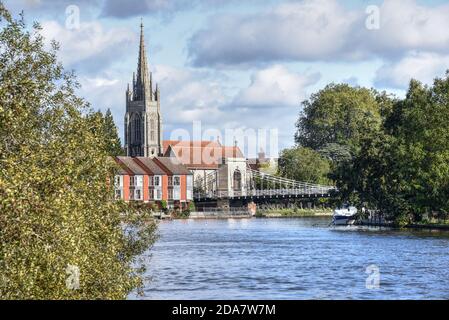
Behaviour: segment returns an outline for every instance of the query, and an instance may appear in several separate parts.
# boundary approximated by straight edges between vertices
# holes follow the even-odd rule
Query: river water
[[[142,257],[148,266],[143,296],[131,295],[130,299],[275,299],[449,299],[449,233],[397,231],[352,227],[329,227],[330,218],[301,218],[295,219],[196,220],[160,222],[160,239],[149,253]]]

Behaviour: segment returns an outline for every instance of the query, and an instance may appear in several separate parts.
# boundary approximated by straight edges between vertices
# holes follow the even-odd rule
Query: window
[[[161,185],[161,177],[159,176],[154,176],[154,186],[156,187],[160,187]]]
[[[141,194],[141,190],[140,189],[136,189],[135,192],[135,200],[142,200]]]
[[[149,178],[149,186],[154,186],[154,178],[155,177],[151,176]]]
[[[153,199],[156,200],[162,200],[162,190],[158,189],[154,189],[153,192]]]
[[[179,200],[181,199],[180,190],[181,189],[174,189],[172,190],[173,192],[173,198],[171,199],[175,200]]]
[[[188,175],[186,178],[187,178],[186,181],[187,179],[186,183],[187,181],[187,187],[189,188],[193,187],[193,179],[192,175]]]
[[[180,176],[174,176],[173,179],[173,185],[176,186],[180,186],[181,184],[181,180]]]
[[[136,143],[140,143],[141,139],[141,122],[139,116],[136,116],[134,119],[134,142]]]
[[[233,186],[234,191],[240,191],[242,187],[242,176],[239,170],[237,170],[234,172],[233,179]]]
[[[122,190],[120,189],[116,189],[115,192],[115,199],[118,200],[122,199]]]
[[[168,186],[173,186],[173,178],[174,177],[170,176],[168,178]]]
[[[151,141],[155,141],[155,121],[156,120],[152,119],[150,121],[150,139]]]
[[[169,189],[168,192],[168,199],[172,200],[173,198],[173,194],[174,196],[173,191],[173,189]]]
[[[192,175],[188,175],[186,178],[186,182],[187,186],[186,195],[187,200],[193,200],[193,177]]]
[[[122,176],[121,176],[117,175],[119,176],[115,176],[115,180],[114,180],[116,188],[117,187],[118,187],[122,186],[123,182],[122,184]]]
[[[133,187],[136,185],[136,177],[134,176],[130,176],[130,186]]]

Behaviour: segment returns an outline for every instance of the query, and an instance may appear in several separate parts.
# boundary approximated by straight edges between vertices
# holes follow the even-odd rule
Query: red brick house
[[[153,158],[141,157],[113,157],[114,161],[119,165],[119,169],[115,178],[115,195],[116,199],[121,199],[125,201],[136,201],[160,203],[163,200],[167,202],[169,206],[185,208],[193,199],[193,175],[187,168],[174,158],[157,157]]]

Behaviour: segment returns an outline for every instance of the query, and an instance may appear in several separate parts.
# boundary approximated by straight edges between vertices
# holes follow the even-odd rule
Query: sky
[[[125,108],[125,91],[137,66],[140,24],[143,20],[149,64],[155,81],[159,83],[165,139],[176,139],[183,129],[194,136],[192,127],[201,123],[202,139],[216,139],[220,134],[223,143],[231,145],[225,130],[238,130],[249,135],[256,133],[257,147],[244,149],[250,158],[262,147],[269,155],[276,156],[278,150],[294,145],[295,123],[302,108],[301,102],[330,83],[347,83],[357,86],[373,87],[400,96],[404,95],[411,77],[430,85],[434,78],[443,76],[449,67],[449,1],[437,0],[303,0],[299,1],[257,0],[4,0],[5,5],[16,15],[23,9],[27,23],[37,21],[41,23],[46,41],[55,40],[62,46],[59,56],[67,70],[74,69],[82,86],[79,92],[96,109],[112,111],[122,139]],[[277,143],[269,137],[277,134]]]

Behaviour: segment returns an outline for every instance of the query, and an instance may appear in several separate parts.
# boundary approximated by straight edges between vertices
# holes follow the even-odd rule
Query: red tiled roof
[[[139,162],[150,171],[153,172],[154,175],[164,175],[165,173],[165,171],[161,168],[154,162],[152,158],[142,157],[138,157],[133,159],[138,162]]]
[[[134,175],[191,175],[191,172],[182,164],[175,158],[169,158],[161,157],[155,158],[135,157],[127,157],[122,156],[118,157],[112,157],[118,165],[119,163],[119,174],[124,175],[124,174],[133,176]]]
[[[117,173],[120,175],[133,175],[134,173],[122,162],[116,157],[110,157],[111,160],[118,165],[118,168]]]
[[[186,148],[197,147],[203,147],[201,148],[208,147],[221,147],[220,143],[216,141],[186,141],[168,140],[164,140],[163,143],[163,152],[167,151],[167,150],[169,146]]]
[[[163,167],[167,170],[172,174],[177,175],[190,175],[191,173],[187,168],[187,167],[179,162],[178,159],[171,157],[158,157],[153,159],[156,161],[154,162],[159,161],[158,166]]]
[[[181,163],[191,169],[217,169],[222,158],[245,158],[239,147],[230,147],[222,146],[220,143],[212,141],[164,141],[164,155],[167,156],[172,152]]]

